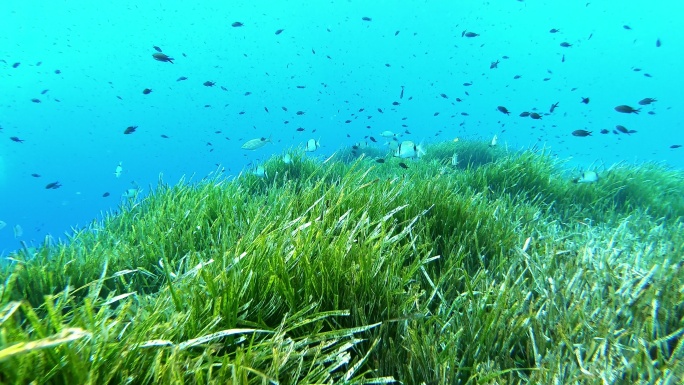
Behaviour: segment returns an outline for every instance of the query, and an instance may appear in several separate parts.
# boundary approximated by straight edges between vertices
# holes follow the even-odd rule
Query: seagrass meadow
[[[323,162],[293,150],[291,164],[276,155],[264,163],[265,177],[246,172],[230,181],[217,173],[199,182],[168,185],[161,181],[149,195],[125,201],[119,210],[72,234],[67,241],[18,251],[0,269],[0,383],[101,384],[305,384],[318,383],[381,384],[679,384],[684,380],[684,223],[684,174],[658,164],[618,165],[600,171],[597,183],[572,183],[573,173],[544,151],[511,152],[476,141],[432,144],[421,160],[402,160],[373,149],[345,149]],[[455,151],[460,162],[450,162]]]

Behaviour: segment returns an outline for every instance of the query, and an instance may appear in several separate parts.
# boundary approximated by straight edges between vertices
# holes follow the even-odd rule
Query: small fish
[[[9,138],[11,139],[11,140],[18,143],[23,143],[24,141],[25,140],[18,138],[20,137],[13,136]]]
[[[541,115],[535,112],[531,112],[529,116],[530,116],[530,118],[537,120],[541,119],[542,117]]]
[[[106,192],[102,194],[102,197],[106,198],[106,197],[110,196],[110,193],[108,192]]]
[[[153,46],[153,50],[154,48],[157,52],[161,53],[162,51],[162,49],[161,48],[157,46]]]
[[[615,127],[617,131],[627,134],[628,134],[632,133],[625,127],[621,125],[616,125]]]
[[[653,103],[657,101],[655,98],[644,98],[637,103],[640,105],[648,105]]]
[[[264,166],[260,165],[252,172],[256,175],[256,176],[261,178],[268,177],[265,169]]]
[[[593,171],[584,171],[580,177],[573,180],[573,183],[593,183],[598,182],[599,178],[597,173]]]
[[[372,21],[372,18],[368,17],[362,17],[363,22],[364,21],[368,21],[368,22]]]
[[[122,162],[120,161],[116,167],[114,172],[114,176],[117,178],[119,178],[123,170],[122,166]]]
[[[275,31],[275,35],[279,35],[285,30],[283,29],[279,29]]]
[[[656,47],[661,47],[661,40],[658,38],[656,41]]]
[[[480,35],[474,32],[471,32],[463,31],[462,36],[463,37],[473,38],[474,37],[480,36]]]
[[[633,107],[626,105],[620,105],[618,106],[614,107],[615,111],[623,113],[630,113],[639,114],[637,113],[641,110],[639,109],[634,109]]]
[[[303,111],[298,111],[297,110],[296,115],[302,116],[300,115],[305,115],[305,112]]]
[[[408,167],[405,163],[401,162],[398,164],[401,168],[406,169],[408,169]]]
[[[510,113],[508,109],[506,107],[502,106],[499,106],[498,105],[497,110],[507,115],[510,115]]]
[[[300,127],[296,129],[296,131],[301,132],[305,131],[305,128],[301,127]]]
[[[235,22],[231,24],[233,28],[234,27],[241,27],[245,25],[241,22]]]
[[[37,98],[33,98],[30,100],[34,103],[41,103],[41,100]]]
[[[146,88],[141,92],[146,95],[151,93],[152,91],[152,89]]]
[[[167,139],[170,138],[170,137],[165,134],[161,134],[160,137],[163,138]]]
[[[314,139],[309,139],[305,145],[305,151],[308,152],[313,152],[320,148],[320,142]]]
[[[519,114],[521,115],[518,116],[523,117],[528,117],[530,116],[530,112],[525,111]]]
[[[41,177],[41,175],[36,173],[32,173],[31,175],[32,177],[37,178]]]
[[[493,147],[497,146],[498,142],[498,138],[497,135],[494,135],[491,141],[489,146],[492,147]]]
[[[584,98],[586,97],[581,97],[581,103],[588,104],[590,102],[590,98],[588,97]]]
[[[399,144],[395,151],[394,156],[401,158],[419,158],[427,153],[425,151],[421,145],[417,145],[412,141],[404,141]]]
[[[401,86],[400,99],[402,99],[404,95],[404,86]]]
[[[255,150],[264,146],[265,145],[269,142],[271,142],[271,138],[269,137],[270,138],[260,137],[262,138],[258,138],[252,139],[244,143],[241,147],[242,149],[249,150]]]
[[[202,84],[207,87],[211,87],[215,85],[215,82],[210,81],[206,81]]]
[[[601,129],[600,132],[602,134],[608,134],[610,131],[607,129]]]
[[[57,189],[61,187],[62,186],[59,181],[55,181],[55,182],[48,183],[45,187],[45,189]]]
[[[134,133],[138,127],[139,126],[129,126],[124,130],[124,134],[126,135]]]
[[[490,67],[490,69],[493,69],[498,68],[499,60],[494,61],[496,62],[491,62]]]
[[[561,45],[559,46],[563,47],[568,48],[566,47],[571,47],[572,45],[570,43],[566,42],[563,42],[559,44]]]
[[[173,64],[173,62],[174,58],[168,56],[168,55],[158,52],[152,55],[155,60],[163,62],[168,62],[172,64]]]
[[[12,68],[16,68],[20,66],[18,65],[22,64],[19,62],[15,62],[12,66]]]
[[[180,77],[176,80],[178,81],[182,81],[187,80],[187,77],[183,76]]]
[[[379,164],[385,163],[385,159],[381,158],[379,158],[374,161],[377,163],[381,163]]]
[[[580,129],[572,132],[573,137],[574,136],[581,137],[585,137],[590,136],[592,132],[586,130]]]
[[[552,33],[556,33],[560,32],[560,30],[555,28],[553,28],[548,32]]]
[[[675,149],[682,147],[683,146],[679,144],[676,144],[672,145],[668,148]]]
[[[551,105],[550,110],[549,112],[551,113],[555,112],[553,111],[558,107],[559,103],[560,102],[556,102],[556,103]]]

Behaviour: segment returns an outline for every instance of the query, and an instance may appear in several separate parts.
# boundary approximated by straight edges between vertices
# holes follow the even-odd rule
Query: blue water
[[[671,150],[670,145],[683,144],[681,56],[684,51],[683,2],[679,1],[403,1],[204,1],[200,2],[148,1],[7,1],[0,10],[0,220],[7,224],[0,232],[0,254],[43,240],[48,234],[56,239],[101,217],[101,213],[116,210],[126,189],[139,188],[146,194],[162,179],[174,184],[183,176],[195,182],[222,165],[226,175],[236,175],[273,155],[315,137],[323,145],[315,155],[323,157],[372,135],[380,140],[380,131],[411,132],[403,138],[427,143],[458,138],[490,139],[495,133],[508,148],[546,147],[575,167],[624,162],[658,161],[677,168],[684,168],[684,148]],[[239,148],[248,139],[272,136],[274,143],[252,152]],[[538,121],[517,116],[522,111],[545,113],[558,101],[558,109]],[[598,133],[619,124],[638,132],[631,135]],[[173,64],[153,60],[154,45],[175,59]],[[642,108],[638,115],[617,113],[613,107],[624,104]],[[571,136],[575,129],[594,131],[590,137]],[[658,102],[642,107],[637,102],[650,96]],[[120,160],[124,169],[119,179],[113,174]],[[461,37],[464,30],[478,33],[476,38]],[[510,109],[510,117],[497,111],[497,105]],[[133,134],[123,135],[127,126],[139,126]],[[61,188],[46,189],[46,184],[59,181]],[[203,85],[204,81],[217,82],[212,88]],[[589,105],[580,103],[582,97],[590,97]],[[490,64],[498,59],[498,68],[490,69]]]

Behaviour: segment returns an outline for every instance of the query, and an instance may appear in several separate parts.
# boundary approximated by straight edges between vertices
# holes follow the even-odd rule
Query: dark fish
[[[170,137],[165,134],[162,134],[160,135],[162,139],[163,138],[167,139]]]
[[[561,31],[558,29],[553,28],[548,32],[553,33],[557,33]]]
[[[244,25],[242,22],[235,22],[231,24],[233,28],[234,27],[240,27]]]
[[[381,108],[377,108],[377,110],[379,113],[383,113],[383,110]]]
[[[401,32],[397,30],[396,32],[395,30],[394,36],[396,36]]]
[[[305,112],[303,111],[298,111],[297,110],[296,115],[300,115],[300,116],[305,114]]]
[[[283,106],[284,107],[281,107],[282,110],[287,112],[289,110],[287,108]]]
[[[153,47],[156,51],[161,53],[162,51],[162,49],[161,48],[157,46],[153,46]]]
[[[550,106],[550,111],[548,112],[553,113],[555,109],[556,108],[557,108],[559,104],[559,102],[554,103],[556,104],[552,104],[551,108]]]
[[[628,134],[632,133],[625,127],[621,125],[616,125],[615,127],[617,131],[627,134]]]
[[[656,41],[656,47],[660,47],[661,45],[661,40],[658,38]]]
[[[222,86],[219,87],[224,91],[228,91],[226,87]]]
[[[61,187],[62,185],[57,181],[49,183],[45,186],[45,189],[57,189]]]
[[[277,35],[281,34],[284,30],[285,29],[279,29],[275,31],[275,35]]]
[[[47,89],[43,90],[41,93],[42,95],[46,94],[49,90]]]
[[[437,112],[436,112],[432,115],[435,116],[437,116],[441,113]]]
[[[670,148],[673,149],[679,148],[683,146],[679,144],[673,144],[675,145],[671,145]]]
[[[618,106],[614,107],[615,111],[623,113],[630,113],[639,114],[637,113],[641,110],[639,109],[635,109],[630,106],[626,105],[620,105]]]
[[[147,88],[146,88],[141,92],[146,95],[151,93],[152,91],[151,89]]]
[[[522,117],[526,117],[530,116],[530,112],[525,111],[525,112],[520,113],[520,115],[518,116]]]
[[[304,85],[297,85],[296,88],[301,89],[303,89],[307,87]]]
[[[510,115],[510,113],[508,109],[506,107],[502,106],[499,106],[498,105],[497,110],[507,115]]]
[[[392,103],[392,105],[396,106],[400,105],[400,103],[395,101],[395,102]]]
[[[124,134],[126,134],[126,135],[134,133],[138,127],[139,126],[130,126],[125,129]]]
[[[610,131],[606,129],[603,129],[599,131],[601,132],[599,133],[604,134],[608,134]]]
[[[34,98],[30,100],[34,103],[41,103],[41,100],[37,98]]]
[[[377,141],[374,137],[370,136],[369,139],[373,142],[377,142]]]
[[[22,143],[25,141],[15,136],[12,137],[10,137],[11,140],[18,143]]]
[[[448,96],[446,94],[442,93],[441,92],[440,96],[445,99],[448,99]]]
[[[470,82],[467,82],[463,83],[463,86],[470,86],[474,83]]]
[[[531,112],[529,116],[533,119],[538,120],[542,118],[541,115],[535,112]]]
[[[462,36],[463,38],[464,36],[470,38],[479,36],[480,35],[474,32],[471,32],[463,31]]]
[[[296,131],[301,132],[305,130],[303,127],[300,127],[296,129]]]
[[[182,81],[187,80],[187,77],[183,76],[180,77],[176,80],[178,81]]]
[[[165,54],[158,52],[152,55],[155,60],[163,62],[168,62],[172,64],[173,64],[173,62],[174,58],[170,57]]]
[[[210,81],[206,81],[202,84],[207,87],[211,87],[215,85],[215,82]]]
[[[404,169],[408,169],[408,167],[405,163],[401,162],[400,161],[399,166]]]
[[[491,62],[490,67],[490,69],[493,69],[498,68],[499,60],[494,61],[496,62]]]
[[[400,99],[402,99],[404,95],[404,86],[401,86]]]
[[[61,70],[58,69],[53,72],[56,74],[61,74]]]
[[[588,104],[590,102],[590,98],[588,97],[584,98],[586,97],[581,97],[582,101],[581,99],[581,103]]]
[[[32,173],[31,175],[32,177],[37,178],[41,177],[41,175],[36,173]]]
[[[625,30],[629,30],[633,29],[631,27],[627,25],[623,25],[623,27]]]
[[[563,47],[569,47],[573,46],[571,44],[566,42],[564,42],[560,43],[560,46]]]
[[[592,132],[585,130],[579,129],[581,130],[576,130],[572,132],[572,134],[573,136],[582,137],[590,136]]]
[[[521,78],[521,76],[520,75],[516,75],[512,78],[515,79],[516,79],[516,80]]]
[[[102,194],[102,197],[106,197],[110,196],[110,193],[108,192],[106,192]]]
[[[657,101],[655,98],[645,98],[638,102],[639,105],[648,105]]]
[[[368,22],[372,21],[372,18],[368,17],[362,17],[362,20],[365,21],[370,21]]]
[[[377,161],[375,162],[380,163],[384,163],[385,161],[384,159],[380,158],[375,160]]]
[[[12,67],[13,68],[17,68],[21,63],[19,62],[17,62],[13,64]]]

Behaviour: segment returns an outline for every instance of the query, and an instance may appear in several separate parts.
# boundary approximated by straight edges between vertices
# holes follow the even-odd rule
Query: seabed
[[[159,184],[148,196],[125,198],[120,208],[63,241],[17,251],[0,268],[0,383],[101,384],[324,384],[678,384],[684,382],[684,225],[684,173],[657,164],[617,165],[598,172],[596,183],[571,183],[581,173],[564,171],[563,164],[543,151],[510,152],[474,140],[428,145],[425,157],[416,160],[398,159],[376,149],[344,149],[324,162],[293,149],[290,164],[275,156],[263,164],[265,174],[246,172],[229,181],[219,172],[197,183]]]

